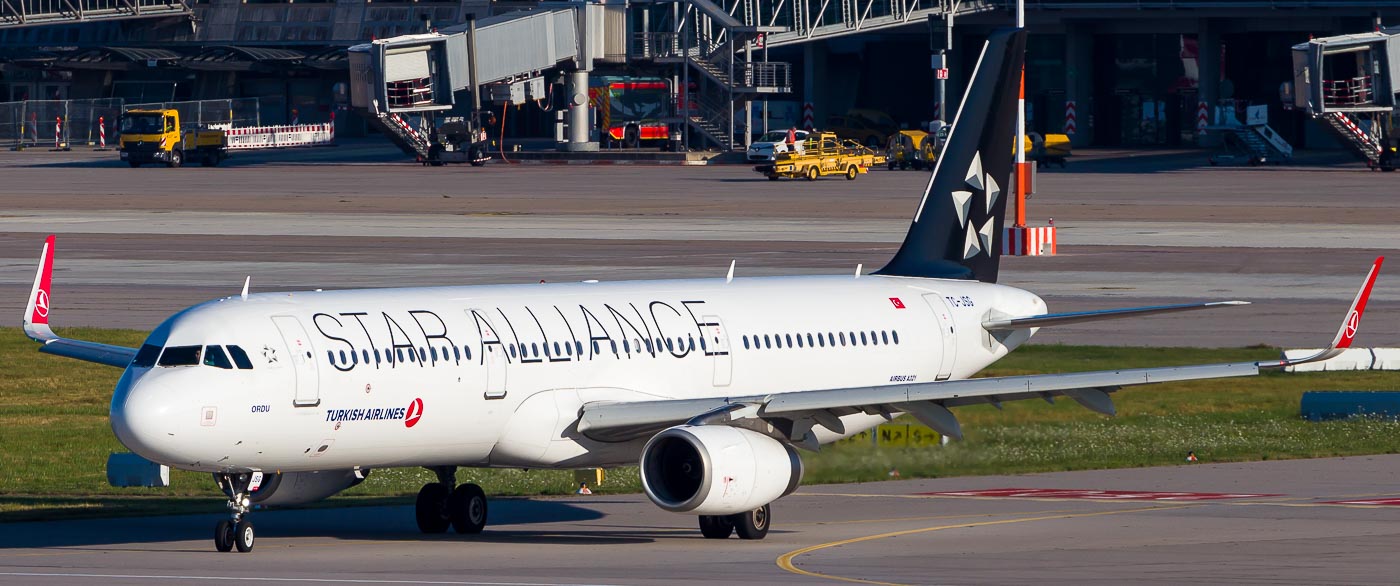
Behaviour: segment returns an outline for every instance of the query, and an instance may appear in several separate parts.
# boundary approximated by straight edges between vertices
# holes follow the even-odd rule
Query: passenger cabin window
[[[238,369],[253,369],[252,364],[246,352],[239,346],[230,344],[227,348],[228,352]]]
[[[232,369],[233,365],[221,347],[212,345],[205,347],[203,365],[210,366],[223,369]]]
[[[167,347],[162,354],[158,362],[159,366],[166,367],[199,365],[203,346],[177,346],[175,347]]]
[[[147,368],[155,366],[158,357],[161,351],[161,347],[150,344],[144,344],[138,351],[132,363],[133,366]]]

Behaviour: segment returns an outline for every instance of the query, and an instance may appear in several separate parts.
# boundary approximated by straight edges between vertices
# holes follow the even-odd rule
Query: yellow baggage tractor
[[[888,143],[886,153],[887,163],[889,170],[912,168],[916,170],[921,170],[927,167],[931,168],[936,157],[932,144],[936,140],[929,134],[920,130],[903,130],[891,135]]]
[[[804,178],[810,180],[829,175],[843,175],[849,180],[854,180],[859,174],[867,173],[871,166],[886,164],[886,157],[877,154],[871,149],[853,141],[842,141],[834,133],[824,132],[809,135],[800,151],[779,154],[773,163],[755,166],[754,170],[764,175],[770,180],[785,178]]]

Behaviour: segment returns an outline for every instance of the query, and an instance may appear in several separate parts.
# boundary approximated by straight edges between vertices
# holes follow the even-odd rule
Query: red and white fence
[[[1002,255],[1009,256],[1048,256],[1057,254],[1056,231],[1055,226],[1035,227],[1016,227],[1004,227],[1002,237]]]
[[[271,148],[326,146],[334,144],[335,140],[334,120],[329,122],[317,124],[240,127],[226,129],[228,150],[245,150]]]
[[[1077,130],[1077,108],[1076,101],[1072,100],[1065,101],[1065,109],[1063,130],[1066,135],[1072,136],[1076,134]]]

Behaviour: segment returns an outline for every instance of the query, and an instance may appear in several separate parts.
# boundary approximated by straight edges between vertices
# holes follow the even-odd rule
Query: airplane
[[[253,550],[252,507],[314,502],[359,484],[376,468],[423,467],[437,474],[416,496],[415,521],[423,533],[480,533],[487,524],[488,500],[479,485],[455,483],[457,467],[577,469],[638,464],[646,497],[663,510],[696,517],[704,538],[763,539],[772,525],[771,503],[795,491],[803,476],[800,450],[813,450],[906,413],[953,439],[963,434],[952,407],[1064,396],[1105,415],[1116,412],[1109,394],[1121,388],[1160,382],[1235,377],[1330,358],[1351,345],[1383,258],[1375,261],[1330,347],[1312,356],[1290,360],[987,378],[970,378],[1027,341],[1042,327],[1239,305],[1231,301],[1051,314],[1040,296],[997,282],[1002,231],[1025,32],[994,32],[986,43],[949,139],[896,256],[874,274],[745,278],[702,279],[248,293],[208,301],[180,311],[156,327],[138,349],[59,337],[51,328],[55,237],[45,241],[22,326],[42,352],[124,368],[110,405],[111,430],[124,446],[143,458],[179,469],[211,473],[228,500],[229,517],[215,524],[216,550]]]

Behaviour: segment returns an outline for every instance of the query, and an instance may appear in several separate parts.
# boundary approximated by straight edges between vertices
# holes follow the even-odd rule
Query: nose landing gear
[[[216,550],[220,552],[228,552],[236,547],[241,554],[249,552],[254,548],[255,532],[252,523],[243,517],[250,511],[250,486],[254,475],[248,473],[230,474],[216,474],[214,476],[217,483],[229,498],[227,506],[230,511],[230,519],[221,521],[216,525],[214,539]]]
[[[426,484],[419,492],[415,505],[415,517],[420,531],[429,534],[445,532],[449,526],[461,534],[476,534],[481,532],[486,525],[488,508],[484,491],[477,485],[468,483],[455,487],[455,467],[437,467],[432,469],[438,476],[438,482]]]

